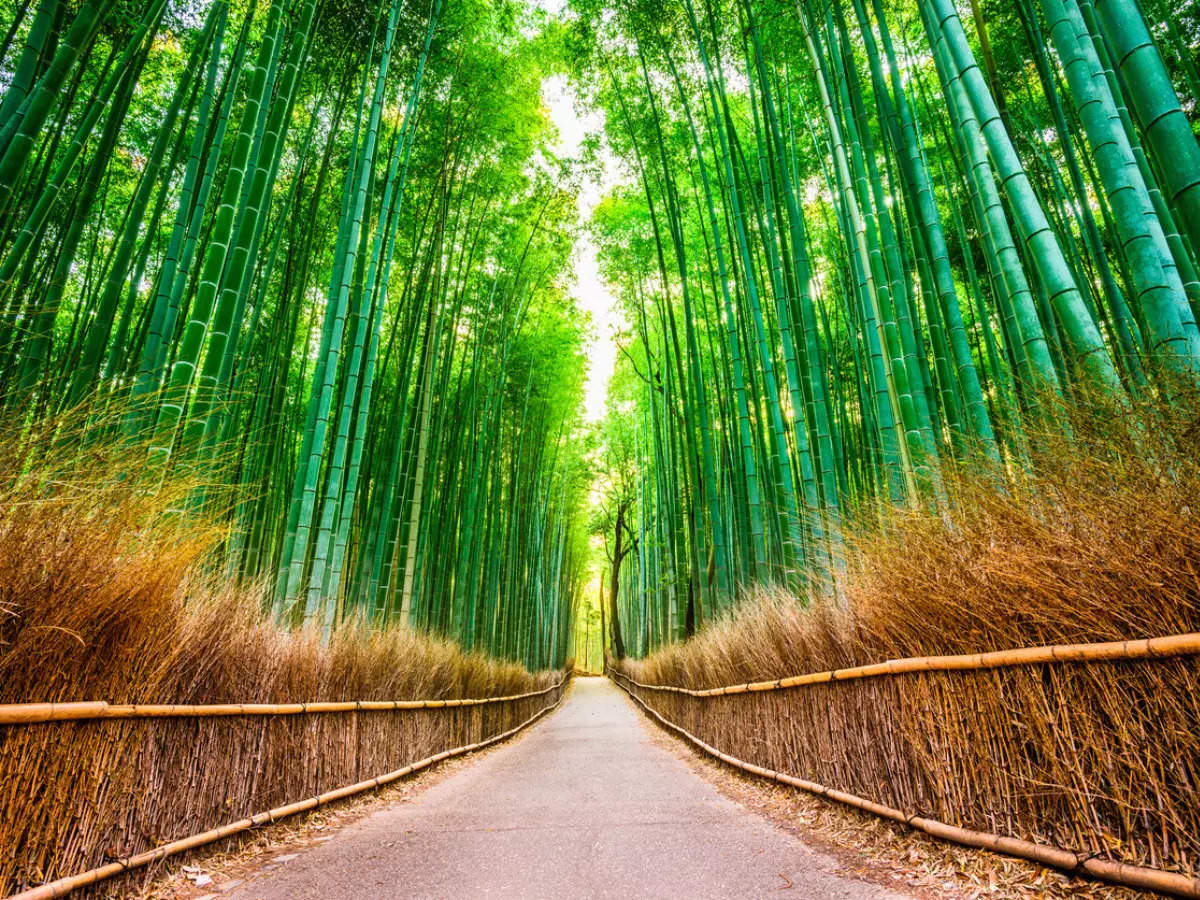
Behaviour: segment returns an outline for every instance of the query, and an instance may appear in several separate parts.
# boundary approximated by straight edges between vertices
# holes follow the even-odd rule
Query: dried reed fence
[[[504,735],[550,705],[561,696],[560,673],[531,673],[521,666],[492,659],[404,628],[369,629],[351,621],[324,646],[318,634],[281,627],[263,616],[263,597],[207,572],[210,551],[226,537],[222,528],[179,515],[197,485],[146,472],[146,447],[104,443],[93,435],[100,428],[86,415],[82,421],[51,422],[31,436],[25,425],[0,421],[0,706],[0,860],[0,896],[82,872],[263,813],[262,821],[341,795],[343,787],[366,786],[451,751]],[[420,708],[394,699],[430,698]],[[457,704],[482,698],[513,698],[503,702]]]
[[[1029,458],[1000,472],[981,463],[942,469],[944,496],[937,504],[847,510],[835,592],[818,583],[805,604],[785,592],[757,591],[724,620],[709,623],[690,640],[620,666],[636,681],[701,691],[735,685],[711,696],[633,689],[660,714],[720,752],[842,799],[860,798],[944,837],[960,829],[1051,848],[1067,848],[1089,858],[1083,869],[1096,873],[1105,861],[1174,872],[1195,892],[1200,866],[1200,657],[1155,654],[1188,649],[1200,628],[1200,398],[1182,389],[1177,402],[1139,401],[1129,410],[1096,397],[1067,401],[1047,397],[1045,424],[1029,423]],[[746,684],[792,682],[796,673],[829,673],[795,679],[793,689],[749,690]],[[1081,857],[1056,850],[1045,861],[1074,868]],[[1019,649],[1083,644],[1104,644],[1088,652]]]
[[[1200,898],[1200,784],[1200,633],[1157,639],[903,660],[703,690],[641,683],[635,677],[645,664],[614,665],[614,679],[657,719],[731,765],[911,825],[934,836],[1145,889]]]
[[[317,635],[284,631],[263,621],[248,598],[190,583],[167,591],[133,577],[97,584],[95,591],[24,592],[24,603],[0,624],[0,722],[0,817],[0,896],[139,854],[167,842],[403,768],[416,762],[506,733],[557,701],[562,691],[557,673],[531,674],[519,666],[464,653],[454,646],[400,628],[376,633],[349,627],[323,647]],[[111,702],[72,702],[79,697],[111,697]],[[4,584],[4,543],[0,539],[0,585]],[[393,698],[433,698],[418,703]],[[479,698],[510,698],[481,704]]]
[[[67,705],[72,718],[45,719],[46,703],[4,707],[8,730],[30,725],[28,732],[50,738],[32,751],[49,755],[72,742],[61,735],[46,735],[51,722],[62,728],[100,727],[112,721],[152,723],[151,727],[126,733],[92,736],[117,747],[130,739],[137,744],[133,764],[99,779],[97,796],[117,803],[107,811],[125,810],[121,819],[103,824],[104,813],[94,808],[91,823],[81,816],[72,821],[68,839],[75,838],[80,858],[86,858],[86,836],[101,831],[120,834],[124,852],[103,851],[104,864],[33,887],[17,895],[20,900],[43,900],[61,896],[177,854],[394,781],[444,759],[477,750],[511,736],[540,718],[560,701],[568,678],[567,674],[543,689],[509,697],[456,700],[330,703],[248,705],[251,710],[222,707],[109,707],[87,710],[84,703]],[[273,804],[278,805],[230,822],[231,812]],[[210,755],[195,753],[196,747],[216,748],[222,763],[214,765]],[[156,835],[173,832],[188,835],[164,844]],[[61,849],[53,863],[61,870],[71,868]],[[148,791],[146,781],[153,781],[157,789]],[[153,848],[134,850],[147,842]]]

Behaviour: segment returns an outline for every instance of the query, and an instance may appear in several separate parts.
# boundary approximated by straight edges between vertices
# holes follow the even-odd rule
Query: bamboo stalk
[[[342,712],[407,710],[464,707],[517,701],[547,694],[561,687],[566,677],[557,683],[542,690],[503,697],[433,700],[349,701],[276,704],[264,703],[197,705],[151,704],[116,705],[103,701],[16,704],[0,705],[0,725],[20,725],[59,721],[105,719],[213,717],[247,715],[291,715]]]
[[[785,689],[833,682],[920,672],[943,671],[969,671],[1050,663],[1110,661],[1200,655],[1200,632],[1154,638],[1111,642],[1033,647],[973,654],[904,658],[850,668],[817,672],[780,679],[698,690],[666,685],[643,684],[623,675],[630,683],[644,690],[676,693],[702,698]]]
[[[960,827],[900,810],[785,773],[771,770],[746,762],[721,751],[659,714],[615,677],[614,682],[664,727],[679,734],[707,753],[736,768],[912,827],[937,838],[1035,862],[1071,873],[1083,873],[1110,883],[1184,897],[1200,897],[1200,879],[1157,869],[1092,858],[1091,854]],[[1032,650],[1075,649],[1112,646],[1111,645],[1077,645],[1067,648],[1028,648]],[[608,674],[637,685],[621,673],[610,669]],[[1110,656],[1075,657],[1076,658],[1103,659],[1123,658]],[[949,657],[944,659],[962,659],[966,657]]]
[[[107,880],[126,872],[166,858],[279,820],[365,791],[384,786],[446,759],[476,751],[509,738],[531,725],[556,707],[562,700],[561,694],[558,699],[512,729],[482,741],[444,751],[375,778],[362,781],[250,816],[211,830],[170,842],[145,852],[99,867],[54,881],[11,896],[7,900],[45,900],[62,897],[75,890]],[[567,680],[565,676],[559,683],[545,690],[512,698],[489,698],[490,700],[517,699],[543,694],[562,687]]]

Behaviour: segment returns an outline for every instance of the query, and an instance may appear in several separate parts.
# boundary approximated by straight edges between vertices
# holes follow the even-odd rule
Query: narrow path
[[[371,815],[278,869],[248,881],[228,896],[247,900],[297,898],[581,898],[896,898],[902,896],[839,871],[839,863],[734,803],[651,740],[649,724],[609,680],[578,679],[564,705],[519,742],[497,750],[463,772],[430,788],[413,802]]]

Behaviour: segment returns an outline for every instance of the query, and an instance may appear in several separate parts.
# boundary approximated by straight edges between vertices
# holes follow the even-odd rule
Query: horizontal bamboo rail
[[[851,680],[911,673],[942,671],[968,671],[1050,663],[1110,661],[1200,655],[1200,632],[1155,638],[1099,643],[1045,646],[973,654],[904,658],[850,668],[817,672],[780,679],[705,689],[690,689],[676,686],[645,684],[621,675],[631,683],[644,690],[676,693],[702,698],[786,689]]]
[[[739,759],[721,751],[661,715],[620,681],[638,684],[620,672],[609,670],[614,682],[664,727],[679,734],[708,754],[735,768],[910,826],[934,837],[960,844],[1028,860],[1073,874],[1084,873],[1109,883],[1184,897],[1200,898],[1200,879],[1152,868],[1131,865],[1095,858],[1090,854],[964,828],[889,807],[856,795],[844,792],[782,772],[770,770]]]
[[[502,697],[434,700],[368,700],[274,704],[261,703],[195,705],[153,704],[111,704],[106,701],[92,701],[53,703],[0,704],[0,725],[22,725],[58,721],[109,719],[241,716],[246,715],[289,715],[365,711],[382,711],[451,708],[510,702],[546,694],[561,686],[561,682],[542,690]]]
[[[48,900],[65,896],[75,890],[107,880],[132,870],[261,826],[272,824],[277,821],[353,795],[384,786],[444,760],[482,749],[511,737],[528,727],[555,708],[562,700],[561,695],[556,701],[508,731],[476,743],[444,751],[380,776],[326,792],[310,798],[261,812],[214,829],[170,842],[150,850],[75,875],[62,878],[11,896],[7,900]],[[547,693],[564,686],[569,678],[565,676],[557,684],[545,690],[508,698],[489,698],[496,702],[506,699],[522,699]]]

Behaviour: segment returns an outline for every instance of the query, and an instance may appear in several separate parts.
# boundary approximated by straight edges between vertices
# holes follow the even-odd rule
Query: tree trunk
[[[626,505],[622,504],[618,507],[615,527],[614,550],[613,560],[611,569],[609,597],[611,610],[613,651],[616,659],[621,661],[626,655],[621,631],[617,601],[618,599],[620,570],[623,559],[628,552],[628,548],[622,548],[625,525]]]

